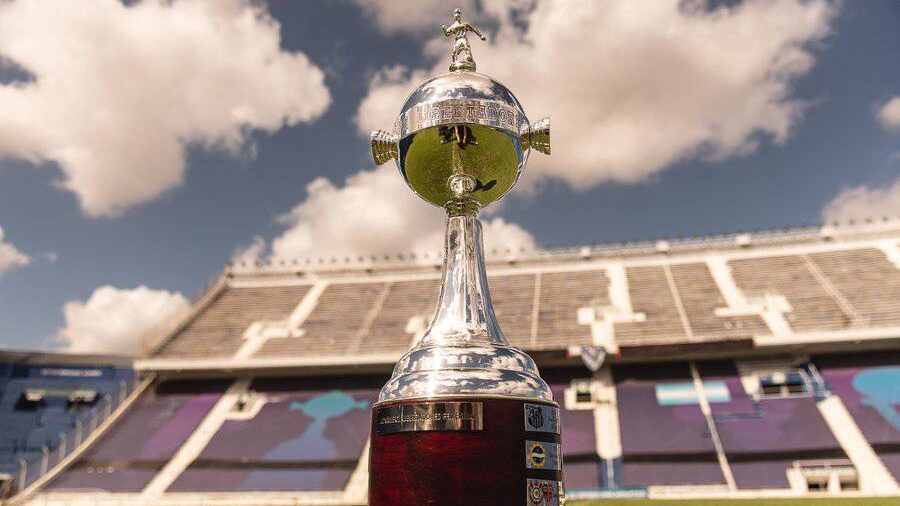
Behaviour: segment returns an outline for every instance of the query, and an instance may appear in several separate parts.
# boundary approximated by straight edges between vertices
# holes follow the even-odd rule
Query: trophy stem
[[[452,344],[491,345],[507,345],[492,307],[483,254],[482,228],[475,209],[469,208],[468,212],[455,213],[451,209],[448,214],[445,239],[445,257],[443,281],[439,301],[431,324],[420,342],[420,346],[435,346]]]
[[[462,395],[553,402],[551,390],[539,376],[538,369],[532,358],[506,341],[493,309],[486,272],[482,244],[482,228],[477,216],[478,204],[460,197],[446,205],[448,211],[443,279],[439,301],[430,325],[420,340],[397,362],[391,378],[380,391],[379,403],[402,400],[445,398]]]

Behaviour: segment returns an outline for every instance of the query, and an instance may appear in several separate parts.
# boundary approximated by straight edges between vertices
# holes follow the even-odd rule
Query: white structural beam
[[[200,454],[222,425],[241,394],[246,393],[250,383],[250,379],[242,379],[234,382],[220,398],[197,428],[185,442],[180,446],[178,451],[147,485],[142,492],[143,497],[151,497],[161,495]]]
[[[719,464],[729,490],[734,491],[737,489],[735,480],[718,433],[717,428],[713,419],[709,402],[703,383],[695,363],[691,360],[690,367],[694,387],[701,410],[707,423],[708,427],[714,446]]]
[[[366,504],[368,499],[368,474],[369,452],[369,442],[367,441],[359,460],[356,468],[349,479],[344,491],[344,504]]]
[[[834,436],[857,470],[859,478],[859,485],[861,492],[875,494],[894,494],[900,492],[896,481],[867,441],[856,423],[839,397],[835,395],[831,395],[816,403],[819,410]]]
[[[884,252],[888,260],[892,262],[900,270],[900,241],[896,240],[892,240],[882,241],[878,244],[878,248]]]
[[[843,312],[849,316],[854,325],[866,325],[867,319],[857,311],[849,300],[831,281],[821,270],[814,260],[806,254],[803,254],[798,256],[804,263],[810,273],[822,287],[837,303]]]
[[[303,336],[302,325],[315,308],[321,295],[330,283],[326,281],[319,281],[312,286],[287,319],[276,321],[257,321],[250,324],[243,335],[245,341],[241,348],[234,355],[234,359],[246,359],[252,357],[269,339],[278,338],[295,338]]]
[[[605,366],[594,373],[595,400],[594,415],[596,446],[597,454],[603,459],[603,463],[606,467],[606,475],[611,483],[615,483],[617,478],[615,474],[614,461],[622,457],[623,452],[621,438],[621,433],[617,402],[617,398],[614,381],[610,366]]]
[[[671,271],[671,267],[667,262],[662,266],[667,280],[672,298],[675,304],[678,315],[686,335],[687,340],[690,341],[694,339],[694,333],[685,309],[680,292],[675,282],[674,277]]]
[[[751,302],[737,285],[734,279],[726,257],[715,253],[705,260],[709,270],[726,303],[726,307],[715,309],[714,314],[721,317],[757,315],[761,317],[768,327],[773,337],[777,339],[790,339],[794,333],[783,313],[791,312],[792,308],[785,297],[768,291],[761,297]]]
[[[606,273],[609,280],[608,291],[609,305],[600,307],[594,306],[579,308],[577,314],[578,323],[591,326],[592,346],[601,347],[608,353],[616,354],[619,350],[615,337],[615,323],[644,322],[646,316],[642,313],[634,313],[629,291],[625,269],[622,263],[614,263],[606,266]]]

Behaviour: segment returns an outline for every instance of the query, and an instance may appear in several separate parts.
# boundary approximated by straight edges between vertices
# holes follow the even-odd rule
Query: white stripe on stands
[[[535,282],[533,294],[532,305],[531,325],[530,332],[530,343],[532,348],[537,348],[537,340],[540,311],[540,301],[542,277],[542,273],[539,272],[535,274]]]
[[[729,464],[714,421],[712,417],[711,409],[702,380],[697,369],[695,362],[691,361],[689,364],[694,385],[700,405],[701,410],[705,418],[713,441],[720,467],[722,471],[727,485],[730,491],[735,491],[737,487]]]
[[[894,240],[887,240],[879,243],[877,247],[884,252],[888,260],[894,264],[900,270],[900,245],[895,238]]]
[[[369,441],[367,440],[362,453],[360,456],[357,466],[350,477],[344,490],[344,505],[357,504],[366,505],[368,498],[368,473],[369,451]]]
[[[859,477],[859,487],[861,492],[877,494],[898,493],[898,485],[891,474],[867,441],[856,423],[839,397],[835,395],[830,395],[823,400],[816,402],[817,407],[834,436],[856,469]]]
[[[348,347],[345,353],[350,356],[355,355],[361,346],[364,340],[368,335],[375,321],[381,312],[383,308],[388,296],[393,288],[394,283],[386,283],[378,297],[364,317],[362,324],[355,334],[353,341]]]
[[[287,320],[287,327],[288,331],[299,330],[316,306],[321,295],[330,283],[324,281],[317,281],[307,293],[293,311]],[[269,338],[264,335],[253,335],[249,337],[245,337],[245,341],[241,348],[236,352],[233,358],[241,360],[250,358],[262,348]],[[261,322],[252,322],[245,335],[256,325]]]
[[[857,311],[850,302],[843,294],[825,275],[814,261],[806,253],[798,256],[804,263],[810,273],[819,283],[822,287],[838,304],[844,313],[850,316],[853,325],[865,325],[868,323],[866,318]]]
[[[614,483],[615,478],[612,466],[612,460],[622,458],[622,451],[621,432],[615,385],[611,370],[608,365],[594,373],[594,386],[596,390],[596,398],[594,410],[594,427],[596,439],[596,450],[598,455],[607,461],[608,468],[607,470],[610,483]]]
[[[681,296],[668,263],[662,264],[670,290],[673,299],[681,322],[686,335],[686,339],[690,341],[694,339],[694,333],[686,313]]]
[[[179,448],[178,452],[169,461],[155,476],[142,491],[141,496],[145,498],[160,495],[175,481],[200,454],[222,425],[241,394],[247,392],[251,379],[241,379],[234,382],[221,397],[192,434]]]

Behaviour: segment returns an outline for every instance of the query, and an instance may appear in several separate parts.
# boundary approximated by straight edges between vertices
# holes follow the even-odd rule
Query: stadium
[[[896,75],[900,4],[895,0],[437,0],[92,0],[0,0],[0,506],[900,506],[900,91]]]
[[[534,357],[562,410],[565,487],[569,501],[598,499],[602,505],[624,498],[707,500],[882,497],[885,505],[900,498],[900,221],[885,220],[777,231],[539,251],[493,251],[487,264],[496,311],[509,340]],[[425,329],[437,297],[441,258],[409,257],[332,258],[229,266],[184,313],[148,338],[146,353],[138,360],[45,353],[0,354],[0,467],[6,504],[53,505],[288,505],[353,505],[366,503],[369,411],[394,363]]]

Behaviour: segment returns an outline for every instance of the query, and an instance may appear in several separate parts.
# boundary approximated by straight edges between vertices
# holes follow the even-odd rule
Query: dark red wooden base
[[[560,435],[546,432],[525,432],[525,401],[470,397],[458,397],[431,401],[403,401],[380,404],[374,408],[369,463],[369,506],[509,506],[558,504],[554,501],[529,496],[528,478],[562,483],[562,471],[542,469],[528,469],[526,465],[526,440],[560,444]],[[484,429],[476,431],[423,431],[380,434],[375,423],[379,410],[392,406],[445,401],[467,401],[482,402]],[[556,405],[541,401],[527,401],[531,404]]]

